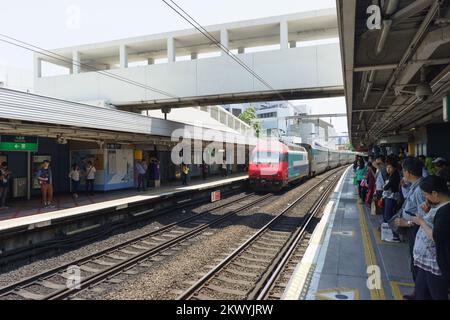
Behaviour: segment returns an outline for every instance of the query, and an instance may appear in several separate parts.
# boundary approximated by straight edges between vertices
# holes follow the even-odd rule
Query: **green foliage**
[[[261,130],[261,125],[258,121],[252,121],[257,118],[256,116],[256,112],[255,108],[251,107],[247,109],[239,115],[239,119],[248,124],[252,126],[256,133],[256,135],[258,138]]]
[[[345,148],[347,150],[354,151],[354,147],[352,145],[350,141],[346,143]]]

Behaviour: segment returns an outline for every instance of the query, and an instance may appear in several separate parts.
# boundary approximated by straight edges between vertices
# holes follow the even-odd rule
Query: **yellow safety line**
[[[375,253],[370,236],[368,226],[365,215],[364,210],[361,204],[357,203],[359,214],[360,227],[362,236],[364,250],[365,256],[366,266],[378,265]],[[386,300],[382,282],[380,289],[375,289],[369,290],[371,295],[372,300]]]
[[[393,295],[395,300],[403,300],[403,296],[400,290],[400,285],[403,286],[414,287],[414,284],[412,283],[405,283],[393,281],[390,282],[390,283]]]

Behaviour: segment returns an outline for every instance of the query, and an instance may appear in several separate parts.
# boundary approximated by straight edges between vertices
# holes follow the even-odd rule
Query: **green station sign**
[[[25,151],[38,152],[38,137],[20,136],[0,135],[0,151]]]

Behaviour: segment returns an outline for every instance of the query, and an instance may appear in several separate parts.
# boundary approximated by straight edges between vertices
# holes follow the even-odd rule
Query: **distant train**
[[[306,144],[289,144],[278,141],[272,140],[265,143],[258,144],[253,151],[249,163],[249,183],[251,187],[257,190],[277,191],[298,180],[320,174],[328,170],[344,165],[352,163],[357,153],[349,151],[345,151],[331,150],[316,143],[312,145]]]

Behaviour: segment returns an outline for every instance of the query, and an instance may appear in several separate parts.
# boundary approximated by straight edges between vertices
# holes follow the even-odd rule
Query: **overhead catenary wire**
[[[286,102],[290,105],[294,107],[292,103],[287,100],[279,91],[275,89],[266,81],[253,70],[243,61],[232,52],[229,48],[224,45],[218,40],[189,14],[175,2],[171,0],[162,0],[164,3],[202,34],[207,38],[215,45],[233,59],[237,63],[240,65],[260,82],[265,86],[276,93],[281,99],[281,100]]]
[[[108,72],[108,71],[99,69],[91,65],[72,59],[66,57],[62,55],[46,49],[41,48],[32,44],[26,42],[4,34],[0,33],[0,37],[6,38],[7,40],[0,38],[0,41],[19,47],[23,49],[37,53],[62,62],[75,65],[80,67],[84,67],[92,71],[111,78],[151,91],[173,98],[177,99],[180,97],[167,92],[147,85],[125,77]]]

